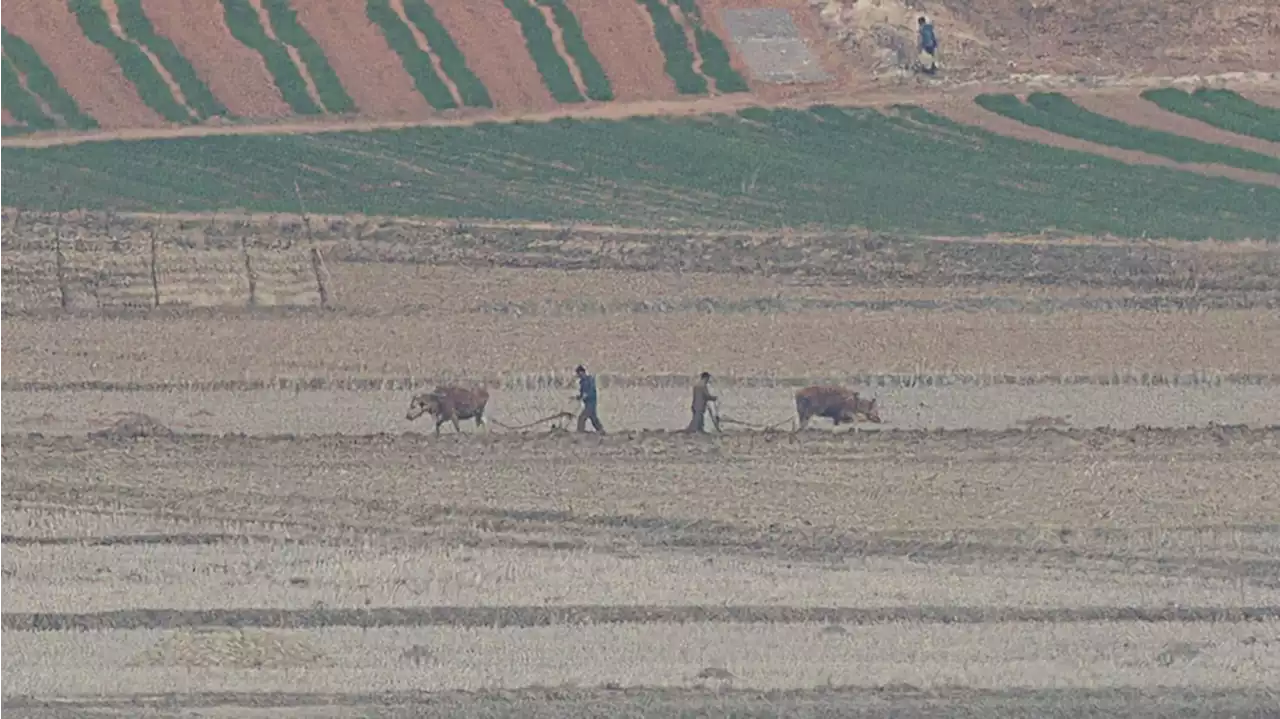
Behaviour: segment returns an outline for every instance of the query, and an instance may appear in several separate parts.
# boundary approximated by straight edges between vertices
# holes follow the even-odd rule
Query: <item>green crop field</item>
[[[744,92],[750,89],[741,75],[731,67],[729,53],[722,40],[706,26],[699,8],[694,0],[676,0],[677,4],[692,26],[698,51],[703,59],[703,71],[714,80],[717,91],[723,93]]]
[[[3,52],[5,64],[3,90],[4,95],[3,102],[15,117],[27,125],[27,130],[37,129],[43,118],[56,126],[58,118],[48,117],[38,103],[42,99],[45,106],[59,117],[66,127],[77,130],[97,129],[98,123],[82,111],[76,102],[59,83],[56,77],[29,43],[6,29],[3,33]],[[20,115],[34,110],[40,117],[33,116],[35,124]],[[18,72],[26,77],[26,89],[19,83]]]
[[[1166,132],[1134,126],[1084,109],[1060,93],[1031,93],[1025,103],[1012,94],[987,94],[978,96],[975,101],[985,109],[1052,132],[1119,148],[1146,152],[1185,163],[1215,163],[1243,169],[1280,174],[1280,158],[1236,148],[1202,141]]]
[[[693,69],[694,55],[689,46],[684,32],[663,0],[637,0],[649,13],[654,24],[656,38],[665,58],[665,70],[675,83],[677,91],[682,94],[707,94],[707,79]]]
[[[1231,132],[1276,142],[1280,142],[1280,109],[1270,108],[1257,104],[1231,91],[1199,88],[1190,93],[1176,88],[1163,88],[1144,91],[1140,96],[1169,112],[1188,117]]]
[[[1280,189],[1160,167],[1128,165],[1108,158],[1005,138],[906,106],[891,113],[820,106],[807,110],[752,110],[697,119],[581,120],[273,136],[217,136],[147,141],[90,143],[41,149],[4,148],[3,167],[7,205],[53,210],[55,185],[68,186],[85,209],[205,211],[232,208],[260,211],[296,211],[295,180],[311,212],[608,223],[636,226],[733,228],[798,226],[857,227],[908,234],[978,235],[995,232],[1037,233],[1047,229],[1137,237],[1222,238],[1280,238]]]
[[[455,84],[463,105],[474,107],[492,107],[493,103],[485,87],[467,65],[463,55],[445,28],[440,22],[431,8],[424,0],[403,0],[403,5],[406,16],[416,26],[426,39],[430,48],[439,60],[442,70]]]
[[[611,85],[603,68],[591,52],[582,30],[576,18],[564,0],[533,0],[550,9],[556,23],[561,28],[563,44],[582,74],[588,99],[598,101],[609,101],[614,99]]]
[[[357,110],[355,103],[342,86],[336,73],[332,68],[319,45],[297,20],[296,13],[289,5],[288,0],[261,0],[276,36],[283,43],[295,48],[314,84],[322,104],[327,112],[337,114],[352,113]]]
[[[160,62],[178,85],[188,104],[199,120],[214,116],[225,116],[229,114],[226,107],[221,104],[197,74],[194,68],[169,39],[157,33],[142,9],[140,0],[116,0],[121,28],[131,38],[147,48]]]
[[[283,43],[268,36],[261,23],[259,15],[248,0],[221,0],[224,7],[225,17],[229,31],[235,39],[262,55],[267,69],[286,102],[295,114],[304,115],[320,114],[324,111],[311,96],[306,83]]]
[[[136,88],[142,101],[166,120],[177,123],[191,123],[194,119],[191,111],[177,101],[162,76],[145,53],[132,43],[117,36],[111,29],[107,14],[97,0],[70,0],[70,6],[85,36],[91,41],[109,50],[115,57],[125,76]]]
[[[556,47],[551,31],[534,0],[504,0],[505,5],[519,24],[529,52],[553,98],[559,103],[571,103],[582,102],[584,98],[573,77],[569,66]]]

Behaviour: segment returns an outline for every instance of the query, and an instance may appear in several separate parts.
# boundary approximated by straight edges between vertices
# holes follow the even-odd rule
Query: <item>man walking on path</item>
[[[705,433],[705,415],[708,403],[717,401],[717,397],[710,392],[711,375],[707,372],[702,372],[698,380],[693,387],[693,395],[691,408],[692,412],[692,419],[686,431],[691,432]]]
[[[583,408],[577,420],[577,431],[584,433],[588,419],[592,424],[596,432],[603,435],[605,431],[597,415],[597,395],[596,382],[594,376],[587,374],[585,367],[580,365],[575,370],[579,383],[579,393],[576,398],[583,403]]]
[[[937,68],[936,59],[936,52],[938,45],[933,26],[925,17],[921,16],[918,20],[919,32],[919,45],[921,50],[920,63],[924,72],[933,75]]]

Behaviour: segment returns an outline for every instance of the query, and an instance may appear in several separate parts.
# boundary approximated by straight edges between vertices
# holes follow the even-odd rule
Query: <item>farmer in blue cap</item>
[[[933,26],[924,16],[918,18],[919,34],[919,44],[921,51],[920,61],[923,71],[928,74],[933,74],[936,70],[936,52],[938,45]]]

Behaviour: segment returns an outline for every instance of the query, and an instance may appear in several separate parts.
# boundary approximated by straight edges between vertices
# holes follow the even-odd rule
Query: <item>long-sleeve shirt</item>
[[[927,23],[919,27],[920,48],[926,51],[933,51],[937,46],[937,40],[931,23]]]
[[[711,393],[707,382],[700,380],[693,387],[692,411],[696,414],[704,411],[708,402],[716,401],[717,397]]]
[[[590,375],[584,375],[579,378],[579,396],[584,403],[593,404],[597,402],[597,395],[596,382],[594,376]]]

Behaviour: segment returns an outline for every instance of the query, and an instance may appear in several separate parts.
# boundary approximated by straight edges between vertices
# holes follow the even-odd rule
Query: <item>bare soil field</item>
[[[624,716],[1264,716],[1275,707],[1280,613],[1280,450],[1276,248],[1266,244],[1135,242],[1070,236],[911,239],[832,233],[683,233],[489,223],[470,226],[373,218],[309,218],[324,261],[328,305],[317,307],[305,234],[296,217],[246,217],[251,249],[207,217],[68,216],[62,229],[63,277],[59,283],[45,219],[31,215],[5,227],[2,457],[4,708],[18,716]],[[882,402],[885,423],[790,432],[794,389],[819,380],[851,385]],[[430,421],[404,419],[411,394],[445,380],[490,384],[490,427],[434,436]],[[580,361],[598,373],[606,435],[510,428],[574,406],[569,371]],[[689,381],[702,368],[714,372],[726,431],[699,436],[676,431],[688,421]],[[248,306],[242,253],[251,252],[260,305]],[[165,237],[154,284],[147,271],[151,230]],[[149,308],[155,288],[170,304]],[[75,302],[61,310],[60,284]]]

